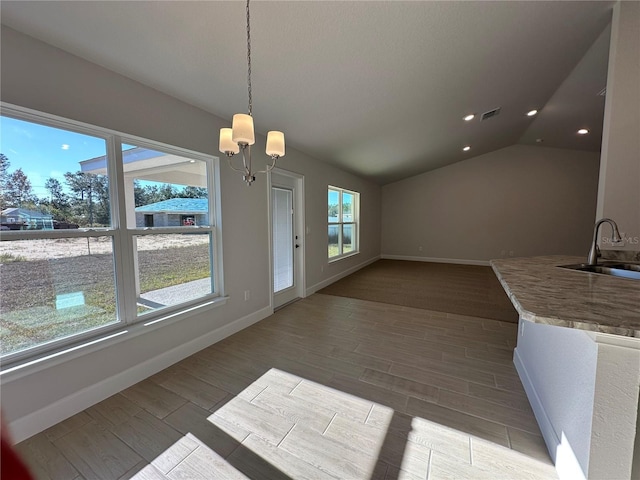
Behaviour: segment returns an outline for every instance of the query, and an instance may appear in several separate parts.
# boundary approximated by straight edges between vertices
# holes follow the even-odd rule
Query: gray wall
[[[429,259],[450,259],[468,261],[484,261],[505,256],[530,256],[546,254],[564,254],[587,255],[591,238],[596,202],[598,175],[598,153],[520,145],[515,145],[385,186],[382,190],[382,255]]]
[[[612,32],[610,48],[601,163],[597,208],[597,218],[608,217],[616,220],[626,241],[624,245],[602,245],[603,249],[625,250],[631,252],[636,252],[636,260],[640,260],[640,222],[640,36],[640,3],[625,1],[615,4],[612,22]],[[638,412],[632,478],[640,478],[640,409]],[[606,229],[601,236],[608,235]]]
[[[609,217],[615,220],[627,241],[624,245],[603,245],[603,249],[616,249],[640,252],[640,33],[640,2],[625,1],[616,4],[613,15],[604,121],[599,191],[597,209],[597,218]],[[608,228],[602,230],[603,236],[611,236]]]
[[[223,160],[220,167],[221,200],[224,254],[224,284],[229,300],[225,305],[106,348],[74,358],[59,360],[56,365],[38,369],[27,375],[15,375],[2,383],[2,408],[9,422],[29,417],[41,425],[52,424],[62,419],[51,417],[49,405],[57,405],[69,412],[75,394],[92,396],[96,400],[114,393],[114,386],[123,384],[109,380],[143,365],[147,372],[154,370],[153,358],[171,352],[237,320],[259,314],[269,308],[270,298],[267,179],[261,175],[250,189],[245,186],[240,175],[231,171]],[[217,156],[218,129],[231,123],[129,79],[10,29],[2,27],[1,62],[1,101]],[[287,155],[278,166],[305,175],[306,223],[311,232],[306,237],[306,282],[308,287],[377,258],[380,253],[380,187],[288,148]],[[327,265],[326,191],[328,183],[355,190],[361,193],[361,254]],[[264,151],[265,137],[258,137],[255,151]],[[250,301],[243,301],[244,290],[251,290]],[[133,375],[127,380],[133,383],[140,380]],[[87,408],[78,401],[76,410]]]

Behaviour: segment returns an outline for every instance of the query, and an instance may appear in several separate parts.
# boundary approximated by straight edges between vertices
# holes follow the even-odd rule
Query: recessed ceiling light
[[[531,117],[532,116],[536,115],[538,112],[538,110],[534,109],[526,113],[526,115]]]
[[[474,119],[475,118],[475,114],[469,114],[462,118],[466,121],[470,121]]]
[[[589,133],[589,130],[584,128],[577,130],[577,133],[581,135],[585,135]]]
[[[464,148],[463,146],[463,151],[469,151],[471,147],[469,146],[465,146]]]

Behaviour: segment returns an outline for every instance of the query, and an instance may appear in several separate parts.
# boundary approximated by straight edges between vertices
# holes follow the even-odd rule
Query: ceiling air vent
[[[481,121],[483,121],[495,116],[499,114],[501,109],[501,107],[499,107],[497,108],[486,112],[482,114],[481,119]]]

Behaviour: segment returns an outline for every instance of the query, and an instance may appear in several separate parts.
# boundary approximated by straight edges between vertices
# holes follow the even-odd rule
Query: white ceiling
[[[596,94],[606,86],[608,35],[603,33],[610,21],[613,2],[584,1],[447,1],[443,2],[357,1],[255,1],[251,6],[253,110],[257,131],[284,130],[288,144],[316,158],[383,184],[520,142],[557,147],[599,150],[605,97]],[[247,111],[245,2],[241,1],[77,1],[29,2],[4,0],[0,3],[2,23],[229,120],[234,113]],[[485,121],[462,122],[462,117],[469,112],[480,113],[502,106],[500,115]],[[587,125],[593,132],[585,137],[576,136],[576,130]],[[533,107],[542,111],[533,120],[524,114]],[[461,149],[467,143],[473,148],[465,154]]]

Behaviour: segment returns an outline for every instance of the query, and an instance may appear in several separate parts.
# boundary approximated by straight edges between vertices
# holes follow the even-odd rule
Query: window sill
[[[167,314],[149,321],[126,326],[93,339],[85,340],[78,344],[64,347],[60,350],[48,353],[36,358],[24,359],[4,367],[0,373],[0,384],[5,384],[57,365],[112,346],[116,344],[156,330],[160,328],[186,319],[192,316],[226,304],[228,297],[218,297],[203,303],[180,311]]]
[[[352,252],[328,259],[328,263],[330,264],[341,260],[349,258],[361,254],[359,253],[361,252],[357,251],[356,252]]]

